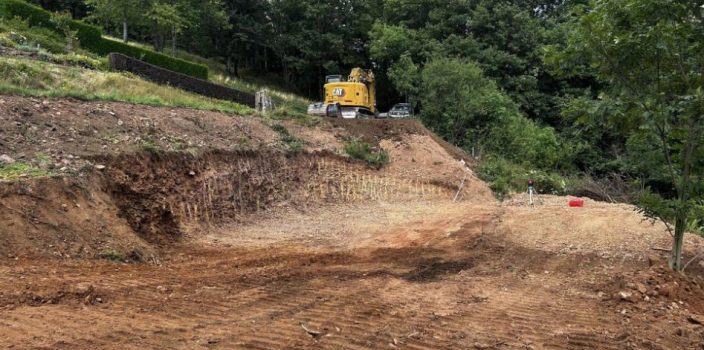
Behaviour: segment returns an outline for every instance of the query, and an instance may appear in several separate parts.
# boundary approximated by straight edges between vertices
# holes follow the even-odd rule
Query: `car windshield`
[[[397,111],[409,111],[409,106],[408,106],[403,105],[393,106],[392,110]]]

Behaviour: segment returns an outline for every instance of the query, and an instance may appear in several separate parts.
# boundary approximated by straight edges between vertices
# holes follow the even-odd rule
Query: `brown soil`
[[[326,121],[312,129],[285,121],[286,128],[306,142],[305,152],[288,153],[278,136],[262,121],[219,113],[67,100],[37,100],[4,95],[0,104],[0,153],[54,170],[58,176],[0,183],[0,348],[29,349],[492,349],[701,349],[704,345],[703,266],[695,261],[684,276],[667,271],[660,249],[670,243],[663,227],[646,222],[629,206],[586,201],[585,208],[567,208],[567,198],[545,196],[537,206],[529,206],[520,195],[500,205],[455,152],[414,121]],[[340,149],[349,138],[362,138],[389,151],[393,162],[380,170],[347,158]],[[703,246],[703,240],[690,236],[685,258],[693,257]],[[102,133],[109,131],[120,135],[107,148]],[[157,150],[142,147],[146,137]]]
[[[367,349],[374,348],[441,349],[694,349],[702,347],[702,326],[689,320],[701,318],[701,267],[690,271],[690,277],[680,277],[644,262],[601,258],[602,249],[566,252],[516,243],[517,233],[500,230],[501,219],[514,209],[465,203],[429,202],[408,208],[404,205],[365,206],[365,210],[332,208],[307,217],[314,225],[301,225],[294,215],[266,218],[267,236],[256,235],[261,229],[221,229],[216,234],[173,247],[159,265],[130,265],[96,261],[8,260],[0,269],[1,347],[23,348],[82,349],[207,348],[238,349]],[[647,300],[624,301],[610,294],[625,291],[639,293],[627,285],[639,281],[662,293]],[[677,293],[674,282],[683,288]],[[383,209],[384,215],[371,215]]]

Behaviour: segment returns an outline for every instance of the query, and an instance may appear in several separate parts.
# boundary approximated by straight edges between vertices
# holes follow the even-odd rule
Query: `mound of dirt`
[[[388,152],[392,161],[385,171],[410,178],[427,178],[443,184],[460,192],[457,200],[465,200],[480,201],[490,203],[494,200],[493,194],[487,185],[477,177],[467,165],[464,160],[453,157],[438,143],[430,136],[426,134],[408,134],[396,139],[383,139],[380,143],[381,148]]]
[[[100,180],[83,178],[45,178],[31,181],[8,182],[0,183],[0,256],[13,258],[22,257],[47,257],[64,259],[75,258],[90,258],[117,252],[113,259],[149,260],[155,256],[154,248],[135,234],[124,218],[120,217],[121,213],[113,199],[105,193],[96,189],[100,187]]]

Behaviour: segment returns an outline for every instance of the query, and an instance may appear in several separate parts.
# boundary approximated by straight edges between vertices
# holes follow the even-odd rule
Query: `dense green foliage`
[[[602,107],[584,112],[596,116],[587,120],[602,123],[603,110],[609,111],[605,125],[619,131],[625,138],[625,157],[623,169],[632,177],[642,178],[647,190],[642,191],[640,203],[646,215],[674,223],[674,240],[671,266],[679,271],[685,267],[681,259],[685,230],[704,216],[704,161],[704,64],[704,32],[700,29],[704,21],[704,1],[680,0],[596,0],[591,2],[573,26],[566,44],[552,59],[569,73],[570,63],[586,59],[591,63],[591,67],[607,85],[599,99],[591,104]]]
[[[203,79],[208,79],[208,70],[206,66],[190,62],[138,47],[125,44],[112,40],[103,37],[99,28],[77,21],[69,21],[66,26],[75,31],[75,36],[80,46],[86,49],[101,55],[106,55],[111,52],[118,52],[133,57],[138,58],[155,65],[186,74]],[[27,20],[30,25],[44,27],[65,34],[65,30],[58,26],[51,13],[35,6],[30,5],[20,0],[0,0],[0,15],[6,18],[20,17]]]

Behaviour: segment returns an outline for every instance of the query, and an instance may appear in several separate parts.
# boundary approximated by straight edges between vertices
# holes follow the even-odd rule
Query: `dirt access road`
[[[512,230],[506,228],[518,219],[529,229],[532,218],[556,210],[514,206],[438,203],[440,202],[335,206],[313,213],[283,213],[240,228],[221,228],[169,250],[160,264],[119,264],[102,261],[3,261],[0,273],[0,348],[20,349],[506,349],[702,349],[702,327],[688,320],[702,310],[700,279],[683,280],[667,274],[649,253],[640,237],[612,235],[616,241],[574,247],[576,232],[564,239],[547,225],[540,230]],[[579,211],[562,211],[560,225],[573,225],[592,215],[591,228],[623,224],[625,212],[611,217],[604,214],[618,209],[601,207]],[[632,242],[630,251],[607,249],[613,242]],[[626,301],[610,297],[622,288],[634,299]],[[664,291],[675,283],[684,290]],[[660,296],[647,297],[655,289],[661,290]],[[657,230],[648,232],[658,240]],[[698,276],[702,273],[695,268],[691,274]]]

